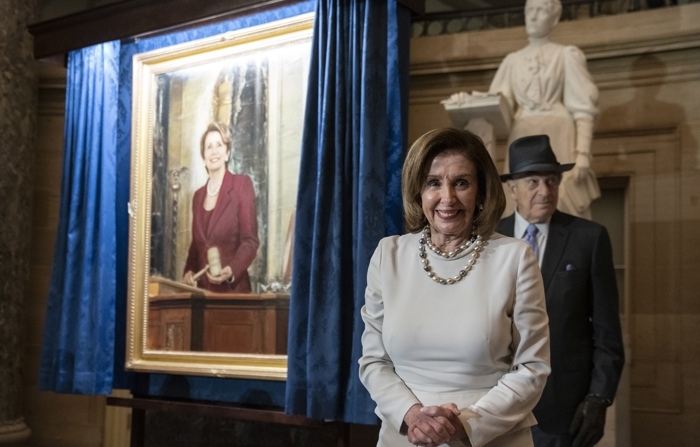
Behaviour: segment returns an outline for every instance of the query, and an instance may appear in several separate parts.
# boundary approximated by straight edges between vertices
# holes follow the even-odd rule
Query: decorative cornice
[[[38,115],[63,116],[65,112],[66,80],[66,69],[56,65],[39,62],[36,65],[38,84],[38,92],[39,96],[38,107]]]
[[[639,54],[679,50],[700,47],[700,4],[696,3],[681,6],[652,10],[560,23],[552,32],[551,40],[559,43],[579,46],[589,61]],[[506,55],[523,47],[527,41],[524,27],[502,29],[428,37],[413,38],[411,42],[411,77],[418,76],[489,70],[495,70]]]
[[[34,37],[34,57],[41,60],[51,58],[55,61],[60,61],[65,53],[77,49],[113,40],[146,36],[204,25],[230,19],[252,13],[256,13],[297,3],[302,0],[154,0],[146,2],[142,0],[127,0],[113,3],[56,19],[29,25],[29,31]],[[397,0],[416,14],[424,13],[424,0]]]
[[[160,0],[146,2],[139,0],[128,0],[113,3],[56,19],[30,25],[29,30],[34,37],[34,56],[38,59],[61,55],[73,50],[113,40],[149,35],[211,23],[254,12],[258,12],[300,2],[300,0]]]

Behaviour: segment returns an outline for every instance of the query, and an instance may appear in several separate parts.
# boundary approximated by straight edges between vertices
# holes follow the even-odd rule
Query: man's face
[[[561,174],[553,172],[543,172],[527,174],[512,180],[508,180],[508,188],[511,196],[515,202],[517,211],[524,219],[530,223],[545,223],[552,215],[556,209],[558,198],[558,189],[561,179]]]

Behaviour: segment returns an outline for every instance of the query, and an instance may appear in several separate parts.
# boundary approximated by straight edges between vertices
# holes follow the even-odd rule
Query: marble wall
[[[34,20],[36,9],[36,1],[18,2],[0,2],[0,107],[0,166],[4,167],[0,178],[0,199],[3,217],[0,221],[0,444],[26,438],[31,432],[22,418],[21,369],[23,361],[23,310],[23,299],[29,276],[29,258],[31,243],[29,225],[32,219],[32,190],[36,111],[36,75],[33,62],[32,41],[26,30],[26,25]]]

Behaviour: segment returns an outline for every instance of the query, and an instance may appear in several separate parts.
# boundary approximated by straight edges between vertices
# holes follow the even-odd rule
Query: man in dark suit
[[[563,172],[571,169],[574,164],[559,164],[545,134],[516,139],[509,148],[509,173],[501,176],[516,205],[516,212],[501,221],[497,231],[505,235],[524,239],[533,247],[542,271],[550,329],[552,371],[540,401],[534,410],[539,425],[533,427],[534,446],[592,446],[603,437],[606,410],[614,398],[624,362],[624,354],[618,310],[618,296],[610,240],[605,226],[557,211],[558,190]]]

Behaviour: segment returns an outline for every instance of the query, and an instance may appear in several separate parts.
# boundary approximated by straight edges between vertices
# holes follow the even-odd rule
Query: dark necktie
[[[533,251],[536,257],[538,257],[538,249],[537,236],[538,228],[533,224],[531,224],[527,227],[524,240],[529,244]]]

